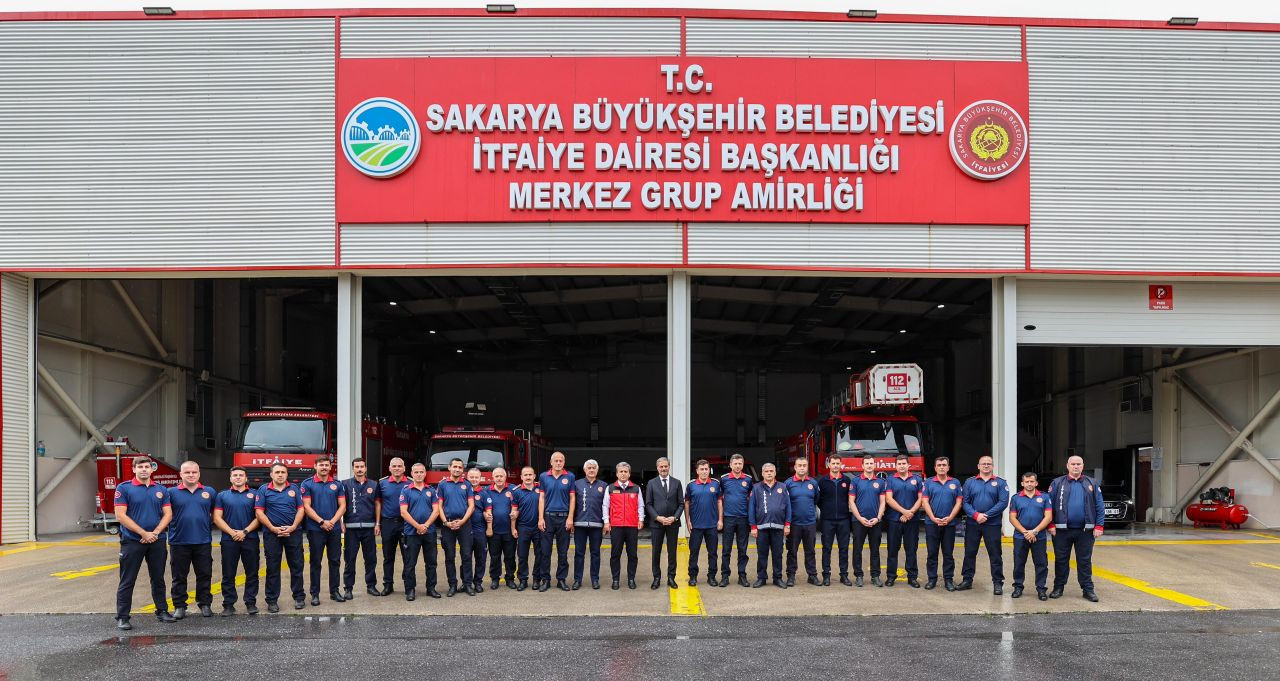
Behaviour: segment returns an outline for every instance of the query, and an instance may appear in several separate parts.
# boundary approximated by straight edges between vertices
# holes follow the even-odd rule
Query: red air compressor
[[[1185,517],[1193,522],[1196,527],[1217,526],[1224,530],[1229,527],[1237,529],[1246,521],[1249,515],[1248,509],[1242,505],[1235,503],[1235,489],[1223,487],[1219,488],[1210,488],[1200,494],[1200,501],[1186,506]]]

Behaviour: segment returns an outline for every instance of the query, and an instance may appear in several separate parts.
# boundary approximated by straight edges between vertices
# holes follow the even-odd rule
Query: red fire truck
[[[240,436],[233,460],[234,465],[244,467],[248,473],[251,485],[258,486],[268,481],[270,468],[277,462],[289,467],[289,480],[300,481],[312,475],[317,459],[326,458],[337,464],[336,414],[298,407],[264,407],[259,410],[244,413]],[[418,430],[385,423],[382,419],[367,417],[362,420],[361,456],[365,457],[371,477],[386,474],[386,466],[393,457],[402,457],[408,466],[418,459],[427,442],[427,436]]]
[[[908,454],[911,471],[923,474],[925,440],[922,425],[908,410],[923,403],[923,373],[917,364],[878,364],[850,377],[849,388],[833,398],[827,406],[814,405],[806,411],[805,431],[779,441],[775,445],[776,463],[782,468],[779,477],[789,474],[796,459],[805,458],[809,461],[810,475],[822,475],[826,470],[826,459],[832,452],[842,456],[845,471],[861,472],[863,455],[870,453],[876,457],[877,474],[893,474],[897,454]]]
[[[434,484],[446,478],[450,461],[455,458],[462,459],[466,470],[475,467],[481,471],[483,484],[492,484],[492,470],[500,466],[506,469],[511,484],[518,484],[520,471],[525,466],[532,466],[539,473],[549,468],[550,457],[553,452],[552,443],[541,436],[522,429],[510,430],[499,430],[491,426],[444,426],[440,432],[431,435],[428,454],[423,461],[428,467],[426,482]]]

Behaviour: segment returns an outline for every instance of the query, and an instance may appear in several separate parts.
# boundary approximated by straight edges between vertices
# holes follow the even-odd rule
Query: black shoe
[[[258,615],[259,611],[255,604],[251,604],[246,606],[246,611],[248,615]]]
[[[438,599],[442,597],[440,593],[433,588],[429,587],[426,592],[429,598]]]
[[[172,614],[167,611],[159,611],[156,613],[156,617],[159,622],[166,623],[173,623],[178,621]]]
[[[795,580],[794,575],[786,577],[786,587],[795,587]]]
[[[571,587],[572,590],[579,590],[581,587],[581,579],[575,579]]]
[[[712,587],[719,587],[721,584],[719,580],[713,575],[709,575],[707,579],[708,585]]]
[[[993,595],[1000,596],[1003,594],[1003,586],[1000,582],[993,585]]]
[[[863,576],[856,576],[854,582],[855,586],[860,588],[864,586]]]
[[[450,585],[446,593],[446,597],[452,597],[457,594],[457,589],[456,585]]]
[[[627,583],[628,589],[634,590],[638,587],[634,579],[628,579]]]
[[[387,596],[394,593],[394,587],[391,585],[385,585],[380,592],[379,596]]]
[[[956,585],[952,579],[946,579],[944,583],[946,590],[951,592],[956,591]]]
[[[896,581],[896,577],[890,576],[885,579],[884,584],[885,587],[892,587]]]
[[[550,587],[550,580],[543,580],[537,589],[540,592],[546,592]]]
[[[338,591],[332,591],[330,594],[330,600],[337,602],[345,602],[346,598]]]
[[[320,598],[318,594],[313,594],[311,597],[311,606],[320,606]]]
[[[269,614],[270,613],[279,613],[279,608],[278,604],[274,602],[271,602],[267,604]]]
[[[600,584],[599,579],[593,578],[591,581],[591,586],[593,590],[600,590]]]
[[[920,588],[920,584],[918,580],[910,577],[907,581],[908,585],[912,588]]]
[[[617,579],[613,579],[611,583],[611,589],[616,591],[620,589],[620,581]]]
[[[379,597],[383,595],[381,591],[380,591],[375,587],[367,587],[367,593],[371,596]],[[349,591],[348,593],[348,598],[350,598]]]
[[[1011,594],[1011,598],[1016,599],[1020,598],[1022,596],[1024,589],[1022,586],[1015,586]]]
[[[883,587],[883,582],[879,576],[873,576],[871,579],[871,584],[876,587]]]
[[[928,580],[924,586],[925,590],[933,590],[937,585],[937,580]]]
[[[1037,589],[1037,596],[1040,601],[1044,601],[1048,600],[1048,595],[1045,589]]]
[[[693,587],[697,586],[698,581],[696,577],[691,577],[688,581],[688,586]]]
[[[678,584],[673,576],[672,577],[668,577],[667,582],[667,587],[674,589],[678,588]]]
[[[1099,602],[1099,598],[1094,591],[1087,591],[1083,593],[1083,597],[1087,600],[1091,602],[1095,603]]]
[[[966,579],[959,584],[955,586],[954,591],[964,591],[972,589],[972,581]]]
[[[780,578],[775,578],[772,583],[776,587],[784,589],[788,588],[787,584]]]
[[[500,581],[495,579],[490,581],[490,591],[497,591],[500,587]],[[512,582],[508,581],[508,587],[512,586]]]
[[[514,590],[518,590],[518,582],[513,578],[505,578],[504,581],[507,588]]]
[[[305,600],[296,600],[294,604],[295,609],[299,609],[300,610],[304,608],[306,603]]]
[[[1063,587],[1054,587],[1050,593],[1048,598],[1056,599],[1060,598],[1063,594]]]
[[[477,593],[477,592],[473,584],[466,584],[465,590],[468,596],[474,597]]]
[[[848,586],[852,586],[853,582],[849,579],[847,575],[842,575],[839,580],[842,585]]]
[[[353,589],[347,588],[342,592],[342,596],[344,601],[349,601],[354,599]]]
[[[763,578],[759,578],[751,584],[752,588],[761,588],[767,583]]]
[[[655,577],[651,585],[651,589],[656,590],[660,588],[661,582],[660,578]]]
[[[557,587],[561,590],[566,592],[571,590],[568,584],[563,580],[557,580]]]
[[[818,578],[818,577],[814,575],[810,575],[806,581],[809,585],[819,586],[821,583]]]
[[[202,617],[211,617],[213,614],[211,607],[208,605],[200,605],[199,608]]]
[[[485,592],[482,581],[478,581],[473,584],[475,593],[477,594]]]
[[[118,618],[115,620],[116,624],[116,629],[126,631],[133,629],[129,618]]]
[[[528,584],[526,580],[522,580],[514,587],[518,592],[526,590],[528,588]]]
[[[738,582],[739,586],[744,587],[749,587],[750,583],[745,575],[739,575]]]
[[[186,606],[179,606],[174,608],[172,612],[172,617],[175,621],[184,619],[186,615]]]
[[[830,577],[829,575],[822,577],[821,585],[825,587],[830,586]]]
[[[412,588],[406,588],[405,593],[405,597],[406,601],[412,601],[416,600],[416,589]]]

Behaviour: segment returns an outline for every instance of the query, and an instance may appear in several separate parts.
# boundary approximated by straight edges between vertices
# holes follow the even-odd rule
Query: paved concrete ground
[[[871,617],[634,617],[548,618],[474,617],[240,617],[231,628],[224,621],[195,619],[122,638],[106,632],[101,615],[0,616],[0,679],[267,679],[274,681],[328,677],[363,679],[443,678],[643,680],[656,679],[942,679],[1226,679],[1237,681],[1275,679],[1280,656],[1280,612],[1272,610],[1145,613],[1078,613],[990,616],[922,615]]]
[[[287,596],[280,601],[286,614],[327,615],[475,615],[565,616],[586,615],[691,615],[756,617],[768,615],[850,615],[1150,611],[1280,608],[1280,534],[1156,527],[1108,532],[1095,550],[1095,579],[1101,602],[1093,605],[1081,598],[1073,576],[1063,599],[1040,602],[1033,597],[1011,600],[1011,545],[1004,545],[1006,584],[1004,597],[992,596],[985,552],[980,552],[974,591],[953,593],[908,588],[903,580],[892,588],[815,587],[803,584],[784,591],[768,585],[762,589],[688,587],[682,569],[689,556],[681,550],[679,589],[650,590],[649,549],[642,543],[638,590],[609,591],[606,544],[601,591],[518,593],[502,588],[500,593],[406,602],[400,594],[385,598],[369,597],[359,585],[354,602],[330,603],[325,592],[321,606],[294,612]],[[117,571],[115,539],[98,534],[61,537],[31,544],[0,547],[0,614],[39,613],[87,614],[112,612]],[[146,615],[148,588],[144,571],[135,590],[135,612]],[[136,623],[150,631],[153,620],[139,616]],[[215,541],[215,591],[220,579]],[[956,548],[957,564],[962,556],[962,542]],[[754,576],[754,550],[748,570]],[[924,546],[918,552],[923,571]],[[214,594],[215,609],[222,600]]]

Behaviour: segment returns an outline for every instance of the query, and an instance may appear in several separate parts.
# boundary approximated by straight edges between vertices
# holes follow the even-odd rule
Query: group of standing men
[[[676,546],[683,517],[689,525],[688,585],[698,585],[701,547],[706,546],[710,587],[729,586],[734,545],[739,586],[795,586],[801,552],[810,585],[830,586],[832,550],[839,550],[839,582],[847,586],[864,586],[863,545],[868,547],[872,586],[894,586],[900,550],[905,552],[906,583],[919,588],[916,556],[920,526],[924,526],[927,549],[925,590],[937,587],[939,556],[946,590],[970,590],[980,543],[986,543],[995,595],[1002,595],[1001,522],[1007,508],[1014,528],[1014,598],[1022,596],[1026,557],[1032,556],[1039,599],[1061,597],[1069,574],[1071,550],[1076,552],[1078,578],[1085,598],[1096,602],[1090,564],[1093,542],[1103,531],[1103,507],[1099,485],[1083,474],[1083,459],[1071,456],[1065,474],[1040,493],[1034,472],[1022,475],[1022,490],[1011,499],[1007,483],[992,473],[992,458],[980,457],[978,474],[963,483],[949,476],[948,457],[934,459],[936,475],[926,480],[909,471],[909,458],[900,454],[891,477],[877,477],[874,456],[864,456],[860,476],[845,475],[840,453],[829,457],[827,475],[810,478],[807,459],[794,462],[794,475],[778,481],[774,463],[764,463],[758,483],[744,471],[745,459],[734,453],[728,473],[713,479],[708,461],[695,463],[696,479],[686,484],[671,476],[667,458],[657,460],[658,475],[642,488],[630,480],[631,465],[619,462],[612,484],[599,479],[597,461],[586,461],[581,480],[565,469],[565,454],[556,451],[546,472],[523,467],[518,484],[508,485],[505,468],[492,470],[492,484],[482,487],[480,470],[465,471],[461,458],[450,461],[448,478],[429,486],[424,465],[416,462],[406,477],[403,459],[391,459],[387,478],[370,479],[363,459],[354,459],[351,479],[335,480],[329,460],[318,460],[314,476],[295,485],[283,463],[271,467],[271,481],[254,490],[243,468],[231,468],[229,488],[220,492],[201,483],[199,465],[189,460],[180,467],[181,484],[170,489],[151,481],[152,462],[144,456],[134,459],[134,478],[115,489],[115,509],[121,527],[120,580],[117,592],[116,627],[129,630],[134,582],[145,561],[158,620],[171,623],[186,616],[188,571],[196,576],[195,603],[203,617],[211,617],[212,528],[220,530],[223,616],[235,614],[237,570],[244,570],[244,607],[257,615],[259,562],[265,556],[265,601],[270,612],[279,611],[282,559],[288,563],[294,608],[304,609],[303,535],[310,546],[310,604],[320,605],[321,561],[328,564],[328,593],[333,602],[352,600],[358,554],[362,558],[367,594],[384,597],[393,593],[396,553],[401,553],[405,599],[416,600],[418,560],[425,562],[425,595],[437,599],[437,540],[444,551],[447,595],[483,593],[486,559],[491,588],[530,589],[546,592],[551,586],[551,551],[556,549],[556,587],[565,591],[581,589],[585,578],[599,590],[602,537],[610,535],[611,589],[621,589],[623,553],[627,558],[626,585],[636,589],[638,534],[647,521],[652,537],[652,589],[662,588],[662,554],[667,553],[666,586],[676,589]],[[962,510],[966,533],[961,583],[954,583],[954,541]],[[1047,594],[1046,530],[1056,547],[1054,589]],[[748,580],[747,536],[756,538],[756,580]],[[171,559],[173,612],[169,611],[164,585],[166,557]],[[376,538],[382,537],[382,587],[377,587]],[[887,532],[888,555],[882,582],[879,547]],[[823,541],[821,579],[814,556],[818,533]],[[575,544],[573,580],[569,585],[569,536]],[[848,579],[851,538],[854,581]],[[787,556],[784,581],[782,556],[785,543]]]

